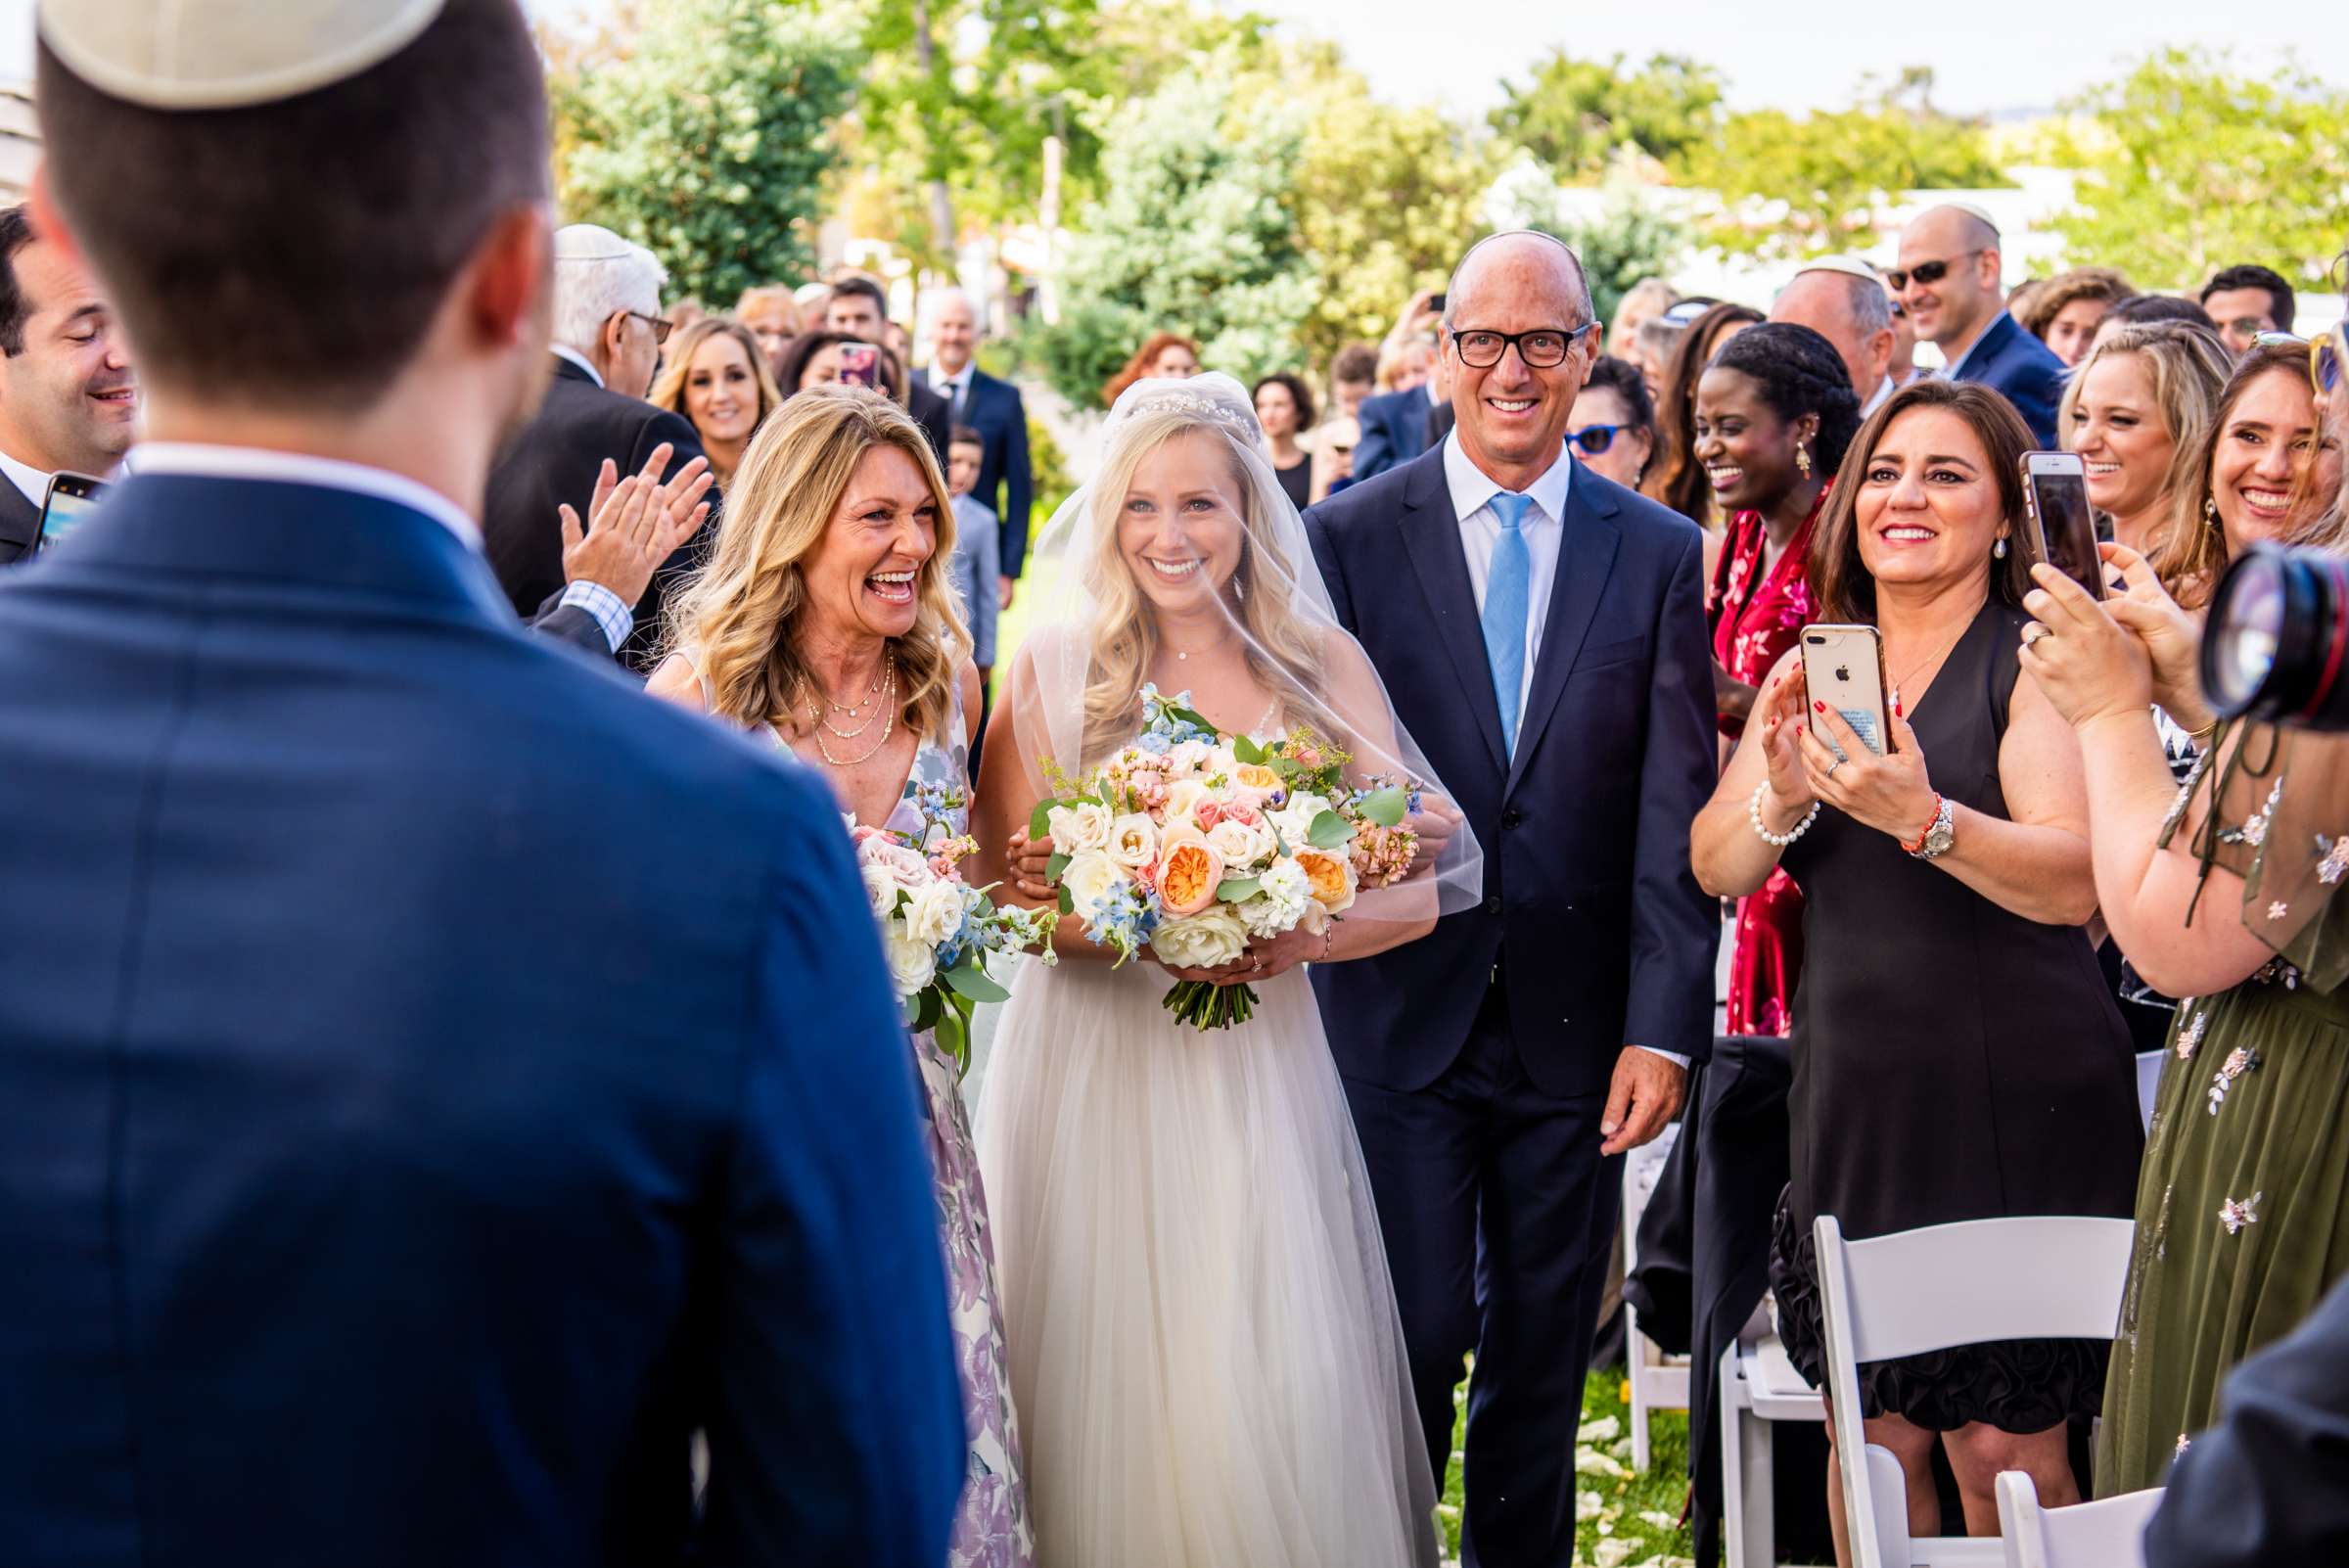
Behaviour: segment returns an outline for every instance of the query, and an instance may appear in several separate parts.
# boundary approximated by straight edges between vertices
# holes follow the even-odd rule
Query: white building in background
[[[40,139],[29,82],[0,82],[0,207],[23,201],[40,157]]]

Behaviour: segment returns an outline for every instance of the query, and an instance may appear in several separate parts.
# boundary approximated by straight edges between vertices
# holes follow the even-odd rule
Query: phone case
[[[1814,703],[1822,702],[1839,714],[1869,749],[1880,755],[1888,749],[1890,738],[1880,635],[1873,626],[1819,624],[1804,628],[1800,641],[1808,690]],[[1815,708],[1809,716],[1813,734],[1841,760],[1848,756]]]
[[[2085,526],[2076,520],[2074,525],[2077,534],[2061,552],[2050,537],[2048,509],[2041,504],[2041,483],[2049,481],[2075,479],[2071,474],[2035,473],[2030,466],[2031,457],[2042,454],[2025,454],[2022,476],[2029,528],[2017,531],[2016,544],[2028,565],[2050,564],[2070,576],[2099,600],[2107,596],[2100,557],[2096,552],[2097,533],[2094,512],[2085,499],[2085,476],[2078,477],[2081,484],[2080,504],[2085,510]],[[2085,568],[2077,571],[2067,564],[2067,555],[2085,549]]]

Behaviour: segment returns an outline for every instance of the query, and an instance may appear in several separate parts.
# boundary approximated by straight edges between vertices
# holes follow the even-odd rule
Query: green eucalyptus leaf
[[[1249,737],[1243,735],[1235,738],[1233,748],[1235,758],[1241,764],[1262,765],[1267,761],[1267,752]]]
[[[1049,812],[1063,804],[1057,800],[1045,799],[1038,802],[1032,812],[1029,824],[1029,836],[1031,840],[1039,840],[1049,835]]]
[[[1401,824],[1407,810],[1408,794],[1402,786],[1390,786],[1373,792],[1364,799],[1359,807],[1362,815],[1381,826],[1392,828]]]
[[[1071,857],[1067,853],[1056,852],[1047,861],[1046,878],[1048,882],[1057,883],[1061,878],[1070,862]]]
[[[1217,888],[1217,899],[1221,901],[1234,903],[1242,901],[1258,894],[1262,888],[1262,877],[1251,876],[1223,879]]]
[[[1312,847],[1324,850],[1332,850],[1348,844],[1354,836],[1354,829],[1346,819],[1334,810],[1323,810],[1314,817],[1309,828],[1308,841]]]
[[[961,964],[944,972],[941,979],[957,994],[974,1002],[1000,1003],[1008,1000],[1010,993],[980,967],[975,960],[966,960]]]

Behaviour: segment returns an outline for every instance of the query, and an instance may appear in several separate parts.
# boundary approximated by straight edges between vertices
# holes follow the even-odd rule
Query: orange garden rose
[[[1177,830],[1168,833],[1161,846],[1159,889],[1163,904],[1170,915],[1182,916],[1198,913],[1214,901],[1224,871],[1221,855],[1194,831]]]
[[[1283,784],[1280,774],[1270,767],[1263,764],[1240,763],[1234,768],[1232,776],[1235,784],[1257,804],[1262,805],[1282,791]]]
[[[1295,852],[1295,858],[1310,880],[1313,898],[1328,913],[1339,913],[1352,905],[1356,896],[1357,879],[1349,855],[1343,853],[1332,853],[1311,849],[1301,849]]]

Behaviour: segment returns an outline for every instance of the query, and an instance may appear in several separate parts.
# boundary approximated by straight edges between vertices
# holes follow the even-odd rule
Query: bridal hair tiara
[[[1162,379],[1138,383],[1120,398],[1107,423],[1113,426],[1153,414],[1175,413],[1202,416],[1227,426],[1252,444],[1262,438],[1260,427],[1237,382],[1221,373],[1212,372],[1184,381]],[[1221,383],[1204,392],[1196,389],[1199,382]],[[1220,395],[1223,388],[1229,388],[1230,396]]]

